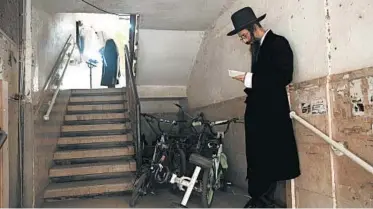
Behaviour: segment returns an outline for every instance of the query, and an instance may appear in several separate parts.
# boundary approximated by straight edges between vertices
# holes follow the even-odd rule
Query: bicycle
[[[239,118],[235,118],[228,120],[226,120],[211,122],[204,119],[203,114],[200,121],[203,128],[199,138],[202,145],[200,149],[201,150],[200,154],[212,160],[212,165],[210,169],[204,171],[201,184],[202,188],[202,195],[201,199],[203,207],[210,208],[212,204],[215,191],[219,189],[227,190],[227,186],[226,175],[228,167],[227,156],[223,152],[223,139],[228,131],[231,123],[233,122],[237,122]],[[221,132],[214,132],[213,127],[221,125],[226,125],[225,131]],[[194,126],[199,125],[198,121]]]
[[[154,149],[152,158],[148,164],[144,166],[139,177],[135,181],[131,199],[130,204],[131,207],[134,207],[139,197],[147,194],[153,187],[154,183],[163,184],[167,182],[171,173],[175,173],[178,175],[184,175],[186,167],[186,159],[184,151],[179,147],[179,143],[176,136],[171,136],[172,129],[179,123],[184,121],[172,121],[163,119],[159,119],[151,115],[147,114],[141,114],[154,132],[158,135]],[[164,131],[161,127],[161,123],[171,124],[170,130],[168,132]],[[160,133],[159,135],[151,123],[156,120]]]
[[[173,175],[170,181],[171,184],[177,184],[180,190],[184,191],[183,187],[187,187],[183,199],[180,206],[185,208],[191,194],[192,190],[196,190],[202,194],[201,200],[203,207],[210,208],[212,204],[215,191],[221,188],[226,190],[228,182],[225,179],[226,172],[228,168],[227,158],[223,151],[223,142],[222,140],[229,129],[231,122],[238,122],[239,118],[235,118],[228,120],[217,121],[211,122],[205,119],[202,112],[198,117],[192,120],[192,127],[202,126],[202,130],[198,135],[198,141],[195,149],[198,153],[191,153],[189,161],[196,166],[194,170],[191,178],[186,176],[180,177]],[[225,131],[221,132],[215,132],[213,129],[214,126],[218,126],[220,125],[227,125]],[[200,172],[203,168],[203,172],[202,179],[198,179]],[[199,187],[195,187],[196,182],[200,184]],[[197,133],[198,131],[194,128]],[[206,152],[206,150],[211,152]]]

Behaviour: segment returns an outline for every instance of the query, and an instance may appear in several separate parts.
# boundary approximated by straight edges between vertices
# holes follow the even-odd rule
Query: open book
[[[232,70],[228,70],[229,72],[229,76],[233,78],[234,77],[242,75],[245,75],[247,73],[245,72]]]

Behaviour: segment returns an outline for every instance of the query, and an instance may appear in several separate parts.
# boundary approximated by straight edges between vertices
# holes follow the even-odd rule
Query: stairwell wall
[[[208,117],[220,119],[244,114],[244,100],[243,85],[228,77],[227,69],[246,71],[250,71],[250,59],[249,48],[240,42],[237,37],[227,37],[226,33],[232,29],[230,17],[232,13],[245,6],[252,6],[257,15],[268,13],[262,24],[264,27],[288,38],[294,52],[295,60],[294,84],[289,90],[292,109],[325,133],[344,143],[355,153],[373,165],[373,156],[371,152],[373,132],[372,127],[373,121],[372,76],[373,56],[371,52],[371,41],[368,37],[373,31],[369,26],[372,22],[372,17],[368,15],[373,11],[372,3],[368,0],[358,2],[334,0],[314,1],[283,0],[279,1],[260,1],[238,0],[216,20],[215,24],[206,32],[189,79],[187,92],[189,104],[192,109],[205,111]],[[294,121],[301,164],[302,175],[295,180],[295,193],[287,192],[288,206],[307,207],[372,207],[373,176],[346,157],[337,157],[321,139]],[[246,169],[244,146],[244,128],[237,125],[229,134],[225,143],[230,165],[229,176],[235,185],[246,187],[244,180]],[[284,194],[280,199],[284,200]]]
[[[49,183],[48,175],[49,169],[52,165],[53,153],[55,149],[66,110],[66,106],[69,98],[70,91],[60,91],[55,104],[50,115],[50,121],[44,121],[43,116],[46,112],[48,107],[48,103],[52,98],[56,85],[52,84],[46,89],[43,88],[63,47],[69,35],[75,33],[75,20],[73,15],[65,14],[51,14],[39,8],[34,6],[33,2],[28,1],[25,13],[25,81],[26,95],[25,114],[24,118],[25,122],[24,157],[24,207],[40,207],[42,203],[44,189]],[[63,66],[58,70],[62,71]]]

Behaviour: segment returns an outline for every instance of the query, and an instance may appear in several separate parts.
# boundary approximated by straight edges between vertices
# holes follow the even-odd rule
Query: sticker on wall
[[[307,103],[301,103],[301,108],[302,114],[309,114],[311,111],[311,104]]]
[[[327,109],[326,100],[324,99],[318,99],[311,102],[311,114],[316,115],[326,114],[327,113]]]
[[[364,98],[362,90],[362,80],[360,79],[356,79],[358,80],[352,80],[350,83],[350,97],[352,105],[352,114],[355,116],[359,116],[364,115],[365,108],[364,105]]]
[[[373,77],[369,77],[367,78],[368,82],[368,94],[369,104],[372,105],[373,105]]]

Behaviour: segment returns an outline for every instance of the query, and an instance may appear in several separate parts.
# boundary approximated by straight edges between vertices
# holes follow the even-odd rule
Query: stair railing
[[[133,58],[133,53],[130,52],[128,47],[126,44],[125,49],[125,53],[126,61],[125,59],[126,69],[126,93],[128,101],[128,107],[130,120],[135,144],[136,158],[136,164],[137,168],[140,168],[142,163],[142,153],[143,149],[141,145],[141,124],[140,117],[141,109],[140,102],[137,89],[136,80],[134,74],[132,62]]]
[[[53,79],[57,79],[57,88],[54,93],[52,99],[48,104],[49,106],[47,111],[43,118],[46,121],[48,121],[50,117],[49,116],[52,110],[61,87],[64,76],[66,72],[66,70],[70,62],[73,52],[75,48],[75,44],[71,43],[72,39],[72,35],[70,35],[64,46],[52,72],[44,88],[45,90],[49,88],[50,87],[48,87]],[[63,62],[65,58],[67,54],[67,59],[62,72],[61,77],[57,76],[58,70],[63,63]],[[69,49],[72,46],[71,52],[67,53]]]
[[[319,136],[325,141],[332,146],[332,149],[339,155],[343,155],[343,154],[350,158],[350,159],[362,167],[367,171],[372,174],[373,174],[373,166],[369,164],[359,157],[346,148],[344,146],[342,143],[338,143],[328,136],[306,121],[300,117],[294,112],[291,112],[290,115],[291,118],[297,121],[312,131]]]

